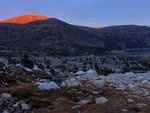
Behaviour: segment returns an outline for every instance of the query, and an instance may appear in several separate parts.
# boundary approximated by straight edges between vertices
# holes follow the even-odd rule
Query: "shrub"
[[[2,73],[4,74],[0,74],[0,83],[1,85],[4,81],[5,82],[9,85],[13,85],[17,84],[16,77],[12,76],[8,74]]]
[[[43,71],[33,71],[33,75],[34,74],[36,78],[45,79],[51,79],[51,75],[50,75]]]
[[[24,55],[23,60],[22,58],[22,62],[24,66],[24,67],[33,68],[33,64],[34,66],[33,61],[30,60],[28,55]]]
[[[27,98],[34,95],[36,93],[40,92],[40,91],[35,85],[30,83],[31,84],[23,84],[15,87],[9,88],[11,89],[6,89],[6,93],[7,92],[11,94],[16,97]]]
[[[65,91],[65,93],[64,91],[62,95],[68,97],[76,97],[76,93],[72,92]]]

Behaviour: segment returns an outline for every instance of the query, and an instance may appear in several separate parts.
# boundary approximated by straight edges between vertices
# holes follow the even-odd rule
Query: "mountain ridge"
[[[40,20],[34,21],[26,24],[6,23],[0,23],[0,45],[4,48],[8,47],[8,46],[12,48],[29,48],[27,49],[36,48],[45,48],[45,50],[52,50],[52,48],[55,53],[57,49],[58,53],[60,52],[65,52],[78,53],[87,52],[89,53],[95,51],[96,53],[107,50],[112,50],[117,49],[119,50],[124,49],[145,48],[149,48],[150,46],[150,28],[146,26],[126,25],[118,26],[114,26],[98,28],[89,27],[73,25],[67,23],[55,18],[48,18],[50,19]]]

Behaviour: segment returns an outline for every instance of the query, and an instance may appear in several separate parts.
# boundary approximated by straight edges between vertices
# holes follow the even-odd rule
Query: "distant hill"
[[[100,33],[102,33],[105,38],[104,40],[105,46],[105,48],[110,49],[125,49],[142,48],[149,48],[150,46],[150,27],[145,26],[129,25],[124,25],[122,26],[115,26],[107,27],[99,29],[98,29]]]

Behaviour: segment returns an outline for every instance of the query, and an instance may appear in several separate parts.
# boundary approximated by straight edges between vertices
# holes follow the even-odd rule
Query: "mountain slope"
[[[76,51],[80,51],[80,48],[88,47],[91,48],[103,48],[104,46],[103,42],[101,39],[100,35],[95,34],[95,33],[85,29],[82,29],[82,27],[75,26],[64,22],[57,19],[52,18],[50,19],[42,20],[31,22],[27,24],[23,24],[5,23],[1,23],[0,26],[0,45],[12,47],[27,48],[48,48],[60,50],[65,51],[70,51],[74,52]]]
[[[72,25],[57,19],[53,18],[42,17],[41,19],[44,18],[44,20],[40,20],[39,16],[31,16],[34,17],[31,19],[27,19],[29,23],[23,24],[17,24],[16,25],[17,21],[16,19],[10,19],[15,23],[0,23],[0,47],[5,49],[8,48],[20,50],[33,49],[41,51],[47,51],[51,53],[79,53],[86,52],[91,53],[95,52],[98,53],[104,50],[122,49],[143,48],[149,48],[150,46],[150,28],[146,26],[125,25],[123,26],[113,26],[109,27],[97,28],[88,27]],[[24,16],[16,17],[17,18],[19,18],[18,23],[24,20]],[[32,22],[31,20],[37,20]]]

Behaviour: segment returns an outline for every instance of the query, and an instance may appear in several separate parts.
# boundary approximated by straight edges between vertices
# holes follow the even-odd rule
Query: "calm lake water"
[[[125,54],[134,55],[150,55],[150,49],[148,50],[149,49],[145,50],[125,50]]]

